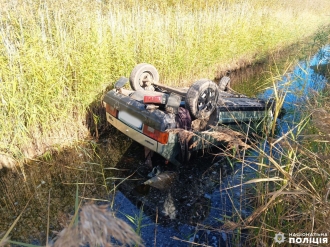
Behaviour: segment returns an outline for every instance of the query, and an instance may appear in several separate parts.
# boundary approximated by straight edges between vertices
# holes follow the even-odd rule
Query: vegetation
[[[68,246],[64,244],[68,239],[68,234],[73,242],[78,238],[82,241],[87,241],[93,246],[101,243],[105,246],[106,241],[110,235],[124,244],[134,241],[138,243],[137,238],[132,235],[130,230],[121,220],[117,218],[118,214],[113,206],[117,180],[119,184],[127,179],[114,176],[113,170],[117,171],[121,168],[114,168],[124,155],[131,142],[121,136],[116,135],[105,149],[100,150],[99,146],[93,141],[80,142],[68,147],[46,152],[43,156],[26,164],[24,175],[11,169],[0,169],[0,194],[3,195],[0,205],[1,218],[0,223],[0,246],[9,246],[5,243],[21,246],[54,246],[55,243],[49,240],[57,238],[59,242],[55,246]],[[99,230],[100,225],[94,223],[108,220],[112,225],[103,225],[106,232]],[[91,227],[89,236],[85,234],[87,227]],[[98,202],[96,206],[86,202]],[[123,235],[118,235],[116,231],[122,231]],[[78,213],[80,221],[76,222]],[[119,145],[121,149],[115,149]],[[80,242],[72,243],[72,246]],[[23,244],[32,242],[33,244]],[[108,211],[105,210],[106,204]],[[84,239],[80,236],[84,235]]]
[[[99,101],[104,89],[122,75],[128,76],[135,64],[145,61],[154,65],[159,69],[163,83],[175,85],[180,83],[189,84],[194,80],[202,77],[213,78],[216,70],[220,71],[242,67],[263,58],[270,53],[281,49],[312,34],[321,26],[329,24],[328,12],[330,4],[327,0],[310,1],[296,0],[292,1],[278,0],[262,1],[258,0],[246,1],[233,0],[219,1],[153,1],[149,0],[139,1],[132,0],[120,1],[67,1],[61,0],[27,1],[1,1],[0,6],[0,32],[1,36],[0,51],[0,156],[2,165],[11,164],[42,153],[50,146],[70,143],[88,134],[82,123],[86,121],[86,114],[92,102]],[[93,121],[97,121],[97,116],[93,115]]]
[[[322,107],[317,107],[318,101],[325,96],[318,95],[311,107],[305,114],[305,118],[293,127],[284,135],[270,140],[271,153],[264,150],[257,149],[260,154],[260,160],[258,172],[260,180],[255,187],[258,197],[255,198],[257,207],[253,214],[247,219],[245,223],[248,228],[253,229],[254,233],[253,241],[259,245],[273,243],[275,234],[281,232],[285,233],[286,241],[289,242],[289,233],[297,234],[302,233],[311,233],[317,235],[305,236],[309,239],[314,237],[323,240],[323,235],[316,234],[329,234],[330,211],[329,202],[330,189],[329,185],[330,181],[329,156],[330,152],[329,139],[326,134],[326,130],[323,125],[330,127],[328,119],[330,115],[330,111],[328,103],[322,105]],[[319,111],[322,111],[322,117],[319,116]],[[317,128],[316,126],[320,127],[321,122],[323,127]],[[314,118],[310,119],[311,113]],[[328,237],[324,237],[329,241]]]
[[[245,152],[238,158],[229,153],[227,155],[237,159],[243,165],[237,172],[245,176],[241,183],[242,190],[246,192],[244,196],[249,203],[238,206],[233,203],[234,213],[221,229],[225,232],[229,232],[226,226],[231,224],[230,230],[235,230],[234,235],[240,244],[243,236],[242,229],[248,229],[249,233],[245,240],[246,246],[274,246],[276,242],[274,238],[278,233],[284,233],[286,246],[289,246],[289,238],[296,240],[295,236],[301,239],[305,238],[306,243],[319,243],[326,247],[329,240],[330,204],[330,170],[329,163],[330,151],[328,131],[330,127],[329,84],[325,83],[325,88],[319,92],[315,91],[310,87],[307,91],[301,83],[298,88],[290,87],[295,83],[310,80],[311,87],[316,85],[317,80],[325,80],[315,73],[313,78],[307,74],[309,69],[305,70],[302,64],[301,74],[291,75],[286,75],[287,79],[286,83],[280,87],[274,83],[275,94],[277,103],[274,116],[278,116],[283,103],[294,88],[298,101],[290,102],[294,105],[294,112],[287,112],[287,118],[280,121],[274,120],[269,132],[264,132],[260,143],[252,142],[252,150],[256,155],[246,155]],[[251,206],[252,200],[254,207],[251,214],[247,217],[243,217],[242,207]],[[253,169],[256,173],[246,174],[246,169]],[[328,43],[330,34],[326,34],[324,41]],[[279,78],[281,75],[273,75],[272,78]],[[329,78],[329,67],[325,73]],[[299,96],[299,90],[306,92]],[[312,234],[310,235],[298,235],[300,234]],[[290,232],[294,236],[289,236]]]
[[[328,33],[321,33],[329,24],[330,2],[326,0],[278,0],[170,1],[146,0],[104,1],[24,0],[12,1],[7,0],[0,3],[0,149],[0,166],[17,163],[38,154],[44,154],[37,162],[39,168],[26,168],[22,175],[9,172],[11,176],[18,176],[15,181],[6,177],[0,178],[4,195],[0,209],[6,222],[15,222],[11,225],[0,222],[1,230],[9,229],[4,235],[0,234],[0,246],[9,242],[7,238],[18,221],[28,222],[30,218],[36,219],[42,215],[50,214],[50,222],[64,227],[68,219],[66,215],[59,215],[63,211],[68,212],[75,196],[73,186],[81,186],[85,189],[80,198],[84,200],[99,200],[113,194],[116,189],[116,179],[110,171],[126,150],[128,144],[115,139],[108,145],[122,147],[119,154],[101,153],[94,141],[73,146],[69,154],[57,145],[69,144],[88,135],[86,124],[88,112],[95,102],[99,102],[102,94],[120,76],[129,74],[134,65],[141,62],[151,63],[159,70],[162,82],[171,85],[188,84],[197,79],[204,77],[213,78],[225,70],[234,70],[260,61],[308,37],[316,37],[318,47],[330,41]],[[242,188],[247,185],[256,209],[245,219],[241,214],[243,208],[236,208],[235,213],[225,218],[221,231],[237,233],[234,240],[241,244],[242,229],[249,229],[251,233],[247,240],[250,246],[269,246],[274,244],[274,235],[280,232],[289,233],[312,232],[329,234],[329,197],[330,193],[329,146],[329,94],[315,92],[308,102],[310,109],[301,109],[302,117],[284,136],[276,136],[276,126],[274,121],[269,135],[263,136],[268,145],[251,145],[258,155],[253,163],[246,160],[245,153],[237,159],[236,152],[226,154],[243,162],[243,168],[249,167],[257,171],[257,177],[242,182]],[[49,222],[24,235],[24,241],[32,235],[41,235],[40,239],[46,240],[52,227]],[[279,113],[285,94],[277,90],[277,100],[276,115]],[[32,178],[36,172],[45,174],[46,184],[38,178]],[[279,72],[268,76],[275,83],[280,76]],[[51,160],[57,149],[62,153],[57,160]],[[30,210],[29,201],[34,201],[38,209]],[[137,217],[136,232],[140,232],[141,220]],[[140,242],[130,230],[131,242]],[[53,194],[51,205],[47,199],[51,189]],[[17,236],[23,236],[22,227],[17,228]],[[92,115],[92,121],[98,122],[99,115]],[[71,193],[71,199],[64,198],[63,193]],[[103,214],[106,208],[100,207],[99,212]],[[110,161],[106,168],[104,160]],[[26,228],[33,229],[28,223]],[[80,228],[71,228],[76,232]],[[113,204],[110,198],[107,203]]]

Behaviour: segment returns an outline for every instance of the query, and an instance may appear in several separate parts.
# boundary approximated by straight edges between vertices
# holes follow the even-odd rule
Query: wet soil
[[[214,189],[221,183],[221,178],[227,174],[231,169],[226,159],[221,159],[216,163],[216,156],[210,153],[206,153],[200,157],[193,159],[187,164],[179,168],[165,162],[161,157],[153,157],[153,163],[162,174],[170,171],[176,175],[165,180],[158,188],[148,185],[142,183],[151,178],[147,176],[151,170],[148,166],[144,165],[143,160],[136,166],[129,164],[119,165],[124,172],[118,172],[116,176],[121,177],[126,177],[130,176],[130,180],[119,185],[118,188],[127,198],[139,208],[143,207],[144,212],[150,217],[154,219],[158,218],[158,223],[164,225],[168,225],[172,224],[177,225],[184,224],[195,225],[202,222],[208,215],[210,210],[211,204],[209,195],[213,193]]]

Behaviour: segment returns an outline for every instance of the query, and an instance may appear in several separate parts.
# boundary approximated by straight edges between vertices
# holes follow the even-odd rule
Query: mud
[[[162,157],[154,155],[152,159],[154,165],[163,172],[169,171],[174,175],[165,187],[160,189],[142,184],[149,179],[150,168],[144,165],[144,148],[112,128],[97,143],[93,140],[83,143],[78,143],[72,148],[63,149],[46,154],[32,162],[26,163],[24,171],[19,170],[1,169],[0,174],[0,194],[3,195],[0,205],[1,220],[0,225],[0,233],[8,230],[15,219],[23,212],[10,235],[13,240],[27,243],[46,244],[46,233],[48,228],[50,233],[49,240],[53,239],[64,227],[68,226],[74,214],[75,203],[78,194],[82,204],[92,201],[98,204],[106,204],[112,207],[117,216],[131,223],[121,212],[127,212],[128,205],[120,205],[120,194],[134,207],[130,216],[134,217],[141,209],[150,220],[149,225],[158,226],[161,235],[160,226],[166,232],[171,231],[178,236],[179,229],[184,226],[190,234],[196,231],[194,227],[202,223],[209,216],[212,209],[211,195],[218,189],[223,177],[232,172],[232,167],[226,158],[217,156],[218,150],[204,150],[204,152],[196,153],[191,162],[179,168],[166,162]],[[153,232],[146,234],[145,238],[153,238]],[[178,241],[171,240],[172,245]],[[49,213],[49,224],[46,217]],[[164,239],[172,236],[164,235]],[[26,204],[28,209],[23,211]],[[133,223],[132,228],[137,228]]]
[[[133,203],[139,208],[143,206],[143,210],[149,217],[154,219],[158,218],[158,222],[163,225],[169,225],[173,224],[177,226],[183,224],[195,225],[202,222],[208,216],[211,205],[210,198],[204,196],[212,193],[216,187],[221,181],[221,177],[229,172],[230,167],[225,159],[215,165],[215,156],[207,152],[203,157],[196,159],[182,167],[178,169],[170,164],[165,164],[161,157],[154,158],[153,162],[157,164],[157,168],[163,172],[171,171],[177,175],[166,180],[165,185],[154,187],[143,183],[150,178],[147,176],[150,170],[142,164],[137,167],[133,167],[129,165],[121,167],[122,170],[126,169],[128,171],[115,175],[120,177],[127,176],[134,173],[130,180],[118,186],[118,189]]]
[[[247,217],[252,210],[248,205],[245,189],[239,188],[228,191],[227,189],[241,183],[248,175],[253,176],[253,169],[247,170],[228,156],[222,157],[223,153],[216,149],[211,149],[196,153],[189,163],[181,167],[174,167],[155,154],[152,162],[163,172],[169,171],[177,174],[164,189],[159,189],[143,184],[147,180],[151,169],[144,165],[144,152],[143,147],[134,142],[108,125],[101,116],[98,120],[93,117],[104,114],[98,98],[90,107],[86,119],[87,126],[91,134],[91,138],[67,147],[49,149],[36,159],[31,160],[15,171],[8,169],[0,169],[0,213],[1,217],[0,226],[0,233],[8,230],[17,217],[23,212],[11,233],[12,240],[45,245],[47,240],[46,231],[50,230],[50,239],[67,225],[74,213],[74,205],[77,198],[82,202],[93,201],[99,204],[109,204],[119,217],[129,219],[123,212],[135,217],[142,209],[147,218],[147,223],[152,225],[153,229],[141,230],[143,238],[149,246],[154,246],[154,238],[160,239],[157,246],[187,246],[187,242],[182,242],[172,239],[173,236],[178,236],[185,241],[224,246],[229,241],[233,226],[223,226],[224,219],[229,218],[234,219]],[[252,84],[261,80],[264,69],[256,72],[260,67],[251,66]],[[322,110],[315,112],[314,118],[324,122],[325,117]],[[241,215],[235,215],[235,208],[240,209]],[[244,86],[245,78],[242,73],[240,80]],[[49,224],[46,216],[49,212],[50,218]],[[137,224],[131,224],[136,230]],[[288,104],[293,105],[291,100]],[[23,213],[26,203],[27,207]],[[154,229],[158,229],[156,234]]]

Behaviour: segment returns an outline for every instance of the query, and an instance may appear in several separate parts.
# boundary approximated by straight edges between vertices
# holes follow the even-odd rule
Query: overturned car
[[[260,99],[247,97],[232,90],[229,85],[230,77],[224,76],[218,84],[208,79],[202,79],[195,82],[188,88],[174,88],[159,83],[159,75],[157,69],[152,65],[143,63],[137,65],[132,71],[129,78],[122,77],[115,83],[114,88],[106,93],[103,98],[103,103],[106,110],[107,121],[123,133],[145,147],[147,151],[156,152],[174,165],[180,165],[188,161],[192,152],[211,146],[218,145],[222,142],[226,131],[223,125],[259,122],[272,116],[273,101],[265,101]],[[125,85],[129,81],[131,89],[126,89]]]

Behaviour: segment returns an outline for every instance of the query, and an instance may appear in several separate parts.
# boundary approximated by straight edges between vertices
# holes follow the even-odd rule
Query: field
[[[58,188],[64,187],[72,194],[76,176],[60,173],[75,163],[77,171],[82,163],[89,172],[85,183],[98,183],[109,194],[106,175],[103,160],[94,141],[88,141],[94,137],[98,137],[97,128],[103,124],[102,117],[94,108],[100,107],[102,96],[120,76],[128,76],[135,65],[142,62],[153,64],[159,70],[161,82],[173,86],[188,86],[200,78],[217,78],[227,71],[243,70],[272,58],[276,59],[279,53],[296,48],[298,58],[302,49],[315,50],[329,43],[330,0],[252,0],[248,1],[238,0],[209,1],[189,0],[185,1],[135,0],[84,0],[80,1],[50,0],[36,1],[30,0],[4,1],[0,5],[0,167],[19,167],[18,171],[24,176],[25,163],[37,158],[37,173],[47,173],[51,180],[58,176],[60,181],[70,181],[70,185],[55,183]],[[235,214],[227,223],[232,225],[240,243],[240,230],[250,229],[249,245],[268,246],[273,243],[275,232],[326,232],[329,228],[329,140],[327,134],[329,114],[329,95],[325,92],[313,93],[305,109],[301,110],[303,120],[294,127],[300,131],[276,138],[274,122],[269,135],[264,136],[273,152],[267,152],[257,145],[252,146],[259,159],[250,197],[255,207],[254,213],[244,220]],[[8,223],[8,231],[4,236],[8,236],[19,219],[18,213],[22,212],[39,185],[22,185],[22,191],[15,189],[19,185],[3,175],[3,182],[8,191],[3,200],[3,210],[12,209],[12,214],[5,215],[10,219],[16,215],[17,221]],[[270,78],[274,85],[282,75],[282,71],[276,71]],[[279,91],[277,97],[278,103],[277,114],[286,95]],[[245,153],[239,159],[228,152],[227,155],[249,167],[244,158]],[[44,205],[43,214],[47,213],[48,196],[37,206]],[[54,208],[53,221],[57,220],[61,208]],[[63,153],[59,160],[53,160],[52,153],[61,153],[62,149]],[[66,158],[65,146],[76,154]],[[13,201],[10,197],[23,199],[17,208]],[[117,140],[114,135],[114,142],[124,145],[124,140]],[[95,198],[104,196],[96,190],[94,194]],[[71,203],[66,199],[62,201],[68,208]],[[54,174],[49,171],[43,164],[48,165]],[[97,180],[91,172],[98,173]],[[29,173],[34,174],[34,170],[29,168]],[[283,149],[277,150],[279,144]],[[89,129],[92,124],[95,128]]]
[[[89,1],[26,1],[1,1],[0,6],[0,31],[1,35],[0,52],[0,159],[0,164],[10,166],[42,153],[52,146],[69,144],[87,136],[88,132],[84,125],[87,113],[92,102],[99,101],[106,87],[113,84],[116,79],[123,75],[128,76],[131,70],[137,63],[146,62],[153,64],[159,71],[162,82],[170,85],[191,84],[194,80],[205,77],[213,79],[217,74],[229,69],[236,69],[261,60],[266,56],[284,48],[311,35],[329,23],[330,2],[325,0],[313,1],[297,0],[288,2],[283,0],[253,1],[168,1]],[[98,116],[93,115],[91,121],[98,122]]]

